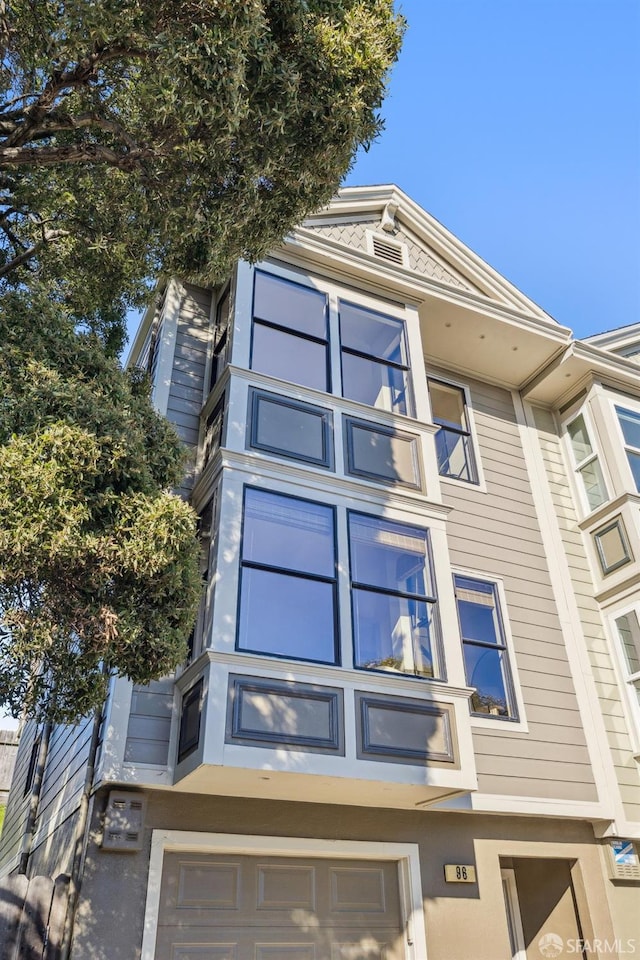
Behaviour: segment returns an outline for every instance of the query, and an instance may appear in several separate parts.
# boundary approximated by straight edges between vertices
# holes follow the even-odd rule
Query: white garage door
[[[183,852],[165,853],[155,960],[405,960],[403,929],[400,906],[397,863],[390,862],[313,858],[254,857],[237,855],[203,855]]]

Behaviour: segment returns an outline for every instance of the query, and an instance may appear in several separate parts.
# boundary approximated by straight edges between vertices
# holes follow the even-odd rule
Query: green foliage
[[[144,281],[160,269],[206,283],[223,278],[236,258],[258,259],[308,213],[330,200],[359,145],[368,145],[381,128],[377,112],[383,97],[387,72],[397,56],[404,21],[394,16],[392,0],[123,0],[89,3],[84,0],[12,0],[0,22],[0,44],[4,40],[0,101],[0,282],[21,283],[34,268],[61,300],[91,325],[110,310],[113,327],[125,308],[145,295]]]
[[[189,506],[166,490],[181,478],[183,451],[173,429],[152,410],[147,383],[138,373],[124,373],[93,334],[76,334],[73,321],[37,287],[30,293],[7,293],[0,322],[0,381],[3,385],[0,421],[0,702],[16,717],[25,708],[30,716],[72,723],[102,701],[105,691],[104,667],[143,683],[169,672],[183,660],[200,593],[195,517]]]

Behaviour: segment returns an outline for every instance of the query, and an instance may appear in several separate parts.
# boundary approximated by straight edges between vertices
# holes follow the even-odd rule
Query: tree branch
[[[131,173],[145,159],[167,155],[168,151],[160,148],[139,148],[126,152],[119,152],[102,144],[90,143],[68,145],[35,147],[0,147],[0,169],[31,165],[42,167],[66,163],[105,163]]]
[[[69,235],[69,231],[60,230],[46,232],[43,240],[31,246],[7,263],[0,267],[0,278],[4,277],[36,256],[38,252],[47,245],[65,237]]]

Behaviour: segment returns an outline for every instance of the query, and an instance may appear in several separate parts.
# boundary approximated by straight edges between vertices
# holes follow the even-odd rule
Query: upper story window
[[[216,317],[213,338],[213,352],[210,382],[210,390],[219,379],[228,361],[230,338],[229,326],[230,320],[230,287],[228,286],[216,306]]]
[[[597,508],[608,499],[608,494],[599,460],[590,438],[587,426],[585,415],[581,412],[567,424],[567,433],[575,470],[579,477],[580,491],[589,512]]]
[[[436,651],[434,621],[436,601],[432,579],[427,530],[367,515],[350,513],[349,525],[355,665],[362,668],[433,677],[438,674],[434,656]]]
[[[434,379],[429,378],[428,385],[433,421],[439,428],[435,438],[439,473],[443,476],[472,483],[478,483],[478,477],[465,393],[463,388]]]
[[[623,615],[617,617],[614,622],[619,642],[618,647],[619,659],[621,663],[624,679],[628,689],[630,707],[634,718],[636,739],[640,739],[640,624],[637,610],[633,609]]]
[[[328,298],[325,294],[306,286],[259,271],[255,271],[251,368],[266,374],[326,392],[331,389],[329,371]]]
[[[495,583],[455,574],[454,581],[467,684],[476,689],[471,698],[472,714],[517,720],[517,714],[509,664],[506,640]]]
[[[284,380],[326,392],[341,392],[343,397],[380,409],[409,416],[414,416],[414,404],[411,390],[405,324],[403,319],[386,314],[367,306],[339,299],[336,290],[327,284],[327,290],[331,292],[331,311],[329,293],[261,270],[255,270],[254,281],[252,342],[250,366],[254,370]],[[340,346],[340,369],[331,369],[330,328],[334,339]]]
[[[335,512],[332,506],[252,488],[245,488],[237,649],[248,652],[330,664],[340,664]],[[443,674],[428,530],[366,514],[348,512],[354,652],[354,664],[357,668],[438,678]],[[342,561],[346,576],[347,556]]]
[[[404,325],[402,321],[341,300],[339,306],[342,361],[343,396],[379,408],[406,415],[413,415],[413,404],[409,392],[408,364]]]
[[[640,412],[621,407],[615,405],[616,412],[623,436],[626,454],[636,488],[640,492]]]
[[[251,488],[246,488],[242,547],[238,649],[264,654],[329,663],[337,663],[335,522],[333,507]]]

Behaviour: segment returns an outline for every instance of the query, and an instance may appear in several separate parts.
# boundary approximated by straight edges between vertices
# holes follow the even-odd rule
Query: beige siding
[[[199,436],[200,417],[203,401],[208,346],[210,333],[209,326],[211,292],[189,285],[185,285],[186,293],[181,307],[177,330],[172,374],[166,418],[174,424],[181,439],[192,450],[194,460]],[[185,496],[189,495],[193,482],[193,475],[189,473],[179,491]]]
[[[632,821],[640,822],[640,782],[637,765],[634,759],[617,678],[599,608],[593,597],[594,587],[586,556],[581,532],[578,528],[570,487],[566,479],[565,466],[554,420],[548,411],[535,409],[535,420],[552,496],[564,545],[591,665],[626,816]]]
[[[589,801],[598,799],[533,499],[511,395],[498,387],[469,381],[479,449],[477,451],[486,483],[486,493],[474,485],[442,481],[443,498],[453,509],[448,520],[448,537],[452,563],[456,568],[503,579],[507,608],[528,728],[528,733],[511,730],[507,722],[496,722],[494,728],[475,729],[473,734],[480,790],[485,793]],[[446,379],[446,372],[428,371]]]

